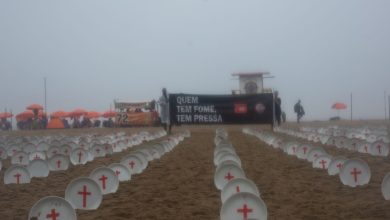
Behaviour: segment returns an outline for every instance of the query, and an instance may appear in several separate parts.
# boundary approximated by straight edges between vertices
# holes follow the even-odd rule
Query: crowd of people
[[[114,119],[110,118],[102,121],[98,119],[91,120],[90,118],[86,117],[80,118],[74,117],[69,120],[65,118],[60,119],[63,125],[64,130],[65,129],[78,128],[98,128],[102,126],[103,127],[108,128],[115,127]],[[39,118],[35,119],[31,118],[24,120],[18,121],[16,125],[18,130],[27,130],[46,129],[48,125],[48,121],[46,117],[41,117],[43,118]],[[4,130],[11,130],[12,128],[11,123],[7,121],[6,125],[3,124],[6,124],[2,121],[0,125],[1,129]]]
[[[20,130],[27,130],[42,129],[46,128],[47,124],[47,117],[41,117],[43,118],[32,119],[34,118],[29,118],[25,120],[23,120],[17,121],[17,128]]]
[[[7,131],[12,129],[12,127],[11,122],[6,119],[7,118],[2,118],[0,121],[0,130]]]

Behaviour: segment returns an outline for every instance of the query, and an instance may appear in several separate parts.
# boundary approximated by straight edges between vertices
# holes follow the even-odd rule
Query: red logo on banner
[[[245,103],[235,103],[234,106],[234,112],[237,114],[246,114],[248,109],[247,108],[247,104]]]

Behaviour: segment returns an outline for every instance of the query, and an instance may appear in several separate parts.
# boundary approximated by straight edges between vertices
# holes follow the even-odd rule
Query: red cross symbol
[[[234,176],[231,175],[230,170],[228,173],[224,178],[228,180],[229,181],[232,179],[234,179]]]
[[[102,175],[100,179],[99,177],[99,180],[102,181],[102,187],[104,191],[106,188],[106,181],[108,178],[104,175]]]
[[[83,196],[83,208],[85,208],[87,203],[87,196],[92,194],[90,193],[92,192],[88,192],[87,190],[87,186],[85,185],[83,187],[83,191],[79,192],[78,193],[78,194]]]
[[[338,163],[337,166],[337,168],[341,169],[342,168],[342,164],[340,163]]]
[[[60,215],[60,213],[58,213],[54,210],[56,209],[52,209],[50,214],[47,214],[46,217],[48,220],[50,218],[52,220],[57,220],[57,217],[61,216]]]
[[[254,210],[248,208],[246,203],[245,205],[244,203],[243,208],[239,209],[237,209],[238,214],[239,213],[242,213],[243,215],[243,219],[246,220],[248,217],[248,213],[250,213]]]
[[[79,163],[81,163],[81,159],[83,155],[83,154],[80,150],[78,154],[79,158]]]
[[[118,170],[115,171],[116,176],[120,176],[119,175],[121,172]]]
[[[20,163],[22,163],[23,157],[24,156],[20,155],[19,158]]]
[[[132,170],[135,164],[134,161],[130,161],[132,162],[129,162],[129,164],[131,168]]]
[[[60,168],[61,166],[61,160],[57,160],[56,164],[57,162],[57,168]]]
[[[20,183],[20,179],[21,175],[22,174],[18,173],[13,176],[16,178],[17,182],[18,185]]]
[[[307,149],[306,145],[304,148],[303,146],[304,154],[306,154]]]
[[[322,164],[322,169],[325,169],[325,166],[327,162],[328,161],[322,160],[321,159],[320,164]]]
[[[352,169],[354,170],[349,173],[354,176],[355,184],[357,181],[357,176],[360,174],[362,174],[362,172],[358,170],[356,169],[358,168],[354,168]]]
[[[240,191],[240,187],[238,186],[236,186],[236,192],[239,193]]]

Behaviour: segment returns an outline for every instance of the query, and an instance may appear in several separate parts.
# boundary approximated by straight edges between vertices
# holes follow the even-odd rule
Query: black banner
[[[170,119],[172,124],[250,124],[254,123],[259,124],[273,124],[273,94],[234,95],[205,95],[183,94],[169,94],[170,114]]]

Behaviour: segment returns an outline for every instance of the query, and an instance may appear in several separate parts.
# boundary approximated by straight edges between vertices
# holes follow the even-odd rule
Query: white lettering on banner
[[[194,115],[194,122],[199,123],[222,123],[223,121],[221,115]]]
[[[177,121],[181,123],[192,123],[192,119],[191,115],[176,115]]]
[[[205,106],[194,106],[194,113],[216,113],[216,112],[213,105],[209,105]]]
[[[178,104],[182,105],[187,104],[198,104],[198,96],[177,96],[176,100]]]
[[[192,111],[192,106],[176,106],[177,108],[177,112],[180,113],[191,113]]]

